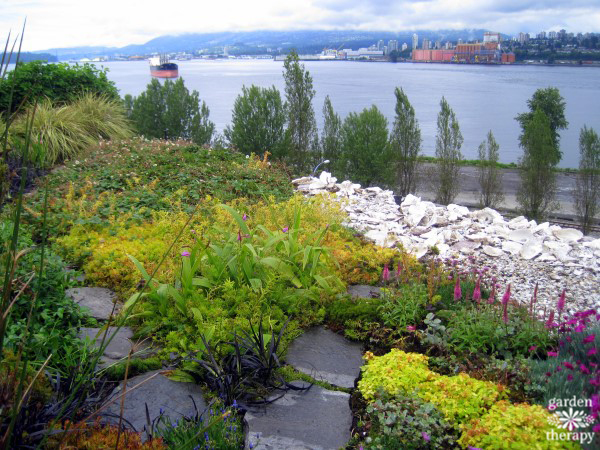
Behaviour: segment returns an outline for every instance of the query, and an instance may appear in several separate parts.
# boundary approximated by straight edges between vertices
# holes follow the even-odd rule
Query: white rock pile
[[[600,308],[600,240],[586,237],[578,230],[528,220],[522,216],[507,221],[499,212],[489,208],[473,211],[458,205],[439,206],[409,194],[398,207],[391,191],[376,187],[364,188],[349,181],[339,182],[327,172],[322,172],[320,178],[306,177],[292,181],[297,190],[307,195],[334,193],[341,199],[348,199],[345,209],[348,214],[347,225],[362,232],[378,245],[388,247],[400,245],[419,259],[436,248],[440,257],[456,259],[460,266],[472,265],[474,259],[479,265],[493,267],[499,283],[504,286],[511,282],[512,297],[521,302],[529,302],[536,283],[538,283],[538,309],[553,308],[562,290],[567,289],[567,309],[571,312],[592,308]]]

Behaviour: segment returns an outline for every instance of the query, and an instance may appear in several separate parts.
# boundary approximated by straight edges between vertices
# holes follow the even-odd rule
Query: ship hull
[[[161,78],[178,78],[178,65],[174,63],[165,63],[167,64],[156,65],[158,66],[151,65],[150,70],[151,76]]]

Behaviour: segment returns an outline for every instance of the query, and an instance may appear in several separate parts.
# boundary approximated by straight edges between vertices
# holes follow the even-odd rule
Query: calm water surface
[[[600,132],[600,69],[587,67],[491,66],[404,63],[400,64],[333,61],[329,62],[303,62],[313,78],[316,95],[313,103],[319,126],[322,126],[322,107],[326,95],[330,96],[335,109],[342,117],[375,104],[389,120],[391,126],[393,120],[395,103],[394,88],[403,87],[416,111],[422,131],[425,155],[434,155],[437,114],[441,97],[445,97],[455,112],[464,138],[462,151],[466,159],[476,159],[478,146],[485,138],[488,130],[492,130],[500,146],[501,162],[516,162],[522,152],[518,145],[519,126],[513,117],[527,110],[526,102],[538,88],[557,87],[566,102],[566,112],[569,128],[561,132],[562,167],[577,167],[579,160],[578,140],[580,130],[584,124]],[[195,60],[178,62],[180,75],[188,88],[197,90],[210,109],[211,118],[220,132],[230,123],[232,106],[243,85],[276,86],[284,95],[283,63],[267,60],[244,60],[214,61]],[[122,96],[126,94],[139,95],[151,79],[147,61],[102,63],[109,69],[108,77],[115,82]]]

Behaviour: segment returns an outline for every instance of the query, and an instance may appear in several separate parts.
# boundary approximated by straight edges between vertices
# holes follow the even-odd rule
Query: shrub
[[[576,443],[559,440],[549,440],[546,433],[553,432],[561,433],[565,432],[550,424],[548,420],[552,415],[538,405],[518,404],[511,405],[508,401],[499,401],[490,409],[489,413],[479,418],[475,418],[464,426],[459,442],[463,448],[471,447],[483,448],[540,449],[570,449],[581,448]]]
[[[45,64],[39,60],[27,63],[19,64],[16,70],[9,71],[6,77],[0,79],[0,114],[4,115],[6,111],[14,112],[19,105],[25,100],[29,103],[33,103],[37,99],[47,98],[50,102],[62,104],[68,103],[84,92],[96,95],[102,95],[113,101],[119,100],[118,91],[113,81],[108,80],[107,69],[98,69],[93,64],[71,65],[66,63],[52,64]],[[8,105],[11,89],[13,82],[15,87],[12,101],[12,105]]]
[[[130,117],[139,133],[149,138],[155,138],[171,140],[183,139],[190,140],[199,145],[206,145],[211,142],[214,131],[214,124],[209,119],[209,109],[204,101],[200,102],[199,93],[194,90],[191,94],[185,86],[182,77],[175,81],[167,80],[162,84],[154,77],[143,93],[132,99],[128,95],[125,101],[133,105]]]
[[[379,399],[367,406],[367,411],[372,421],[372,427],[369,432],[364,448],[385,450],[393,448],[404,449],[444,448],[452,448],[457,440],[456,432],[444,419],[441,413],[430,403],[425,402],[417,397],[396,396]]]

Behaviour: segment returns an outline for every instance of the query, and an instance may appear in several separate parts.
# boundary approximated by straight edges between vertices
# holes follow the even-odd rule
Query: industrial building
[[[515,62],[515,57],[514,53],[503,53],[501,49],[501,41],[499,33],[486,32],[484,36],[484,42],[468,43],[459,42],[454,49],[440,49],[430,50],[424,44],[422,50],[414,49],[412,53],[412,60],[416,62],[448,62],[472,64],[510,64]]]

